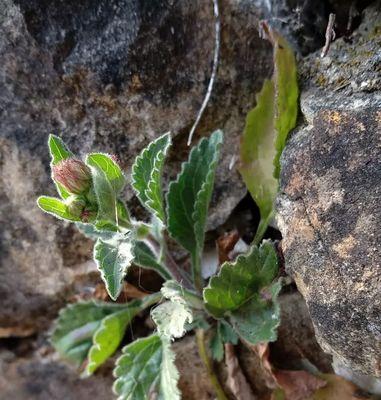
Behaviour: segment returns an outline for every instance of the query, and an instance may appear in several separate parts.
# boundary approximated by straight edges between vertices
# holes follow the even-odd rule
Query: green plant
[[[298,98],[297,69],[295,58],[293,51],[285,39],[263,21],[261,26],[263,34],[273,44],[273,54],[274,72],[271,80],[266,79],[260,93],[256,96],[257,104],[247,115],[245,128],[242,137],[240,152],[240,173],[251,195],[255,201],[260,211],[260,222],[254,240],[255,245],[259,243],[274,215],[274,203],[278,190],[278,181],[280,173],[280,157],[286,142],[289,132],[295,127],[298,111]]]
[[[131,184],[142,204],[152,215],[148,223],[133,219],[121,197],[127,181],[123,172],[114,157],[101,153],[88,154],[84,161],[77,159],[58,137],[51,135],[49,140],[52,174],[60,198],[42,196],[38,200],[39,208],[59,218],[74,222],[83,233],[96,240],[94,248],[94,258],[110,297],[115,301],[121,292],[123,282],[132,264],[156,271],[165,281],[160,292],[123,304],[92,301],[72,304],[61,311],[51,338],[52,343],[61,356],[85,367],[85,375],[90,375],[117,350],[132,319],[143,310],[157,304],[150,312],[157,329],[151,336],[134,341],[122,349],[122,354],[116,362],[114,392],[122,399],[145,399],[155,392],[163,400],[175,400],[180,398],[177,382],[179,378],[171,348],[172,341],[183,336],[189,331],[195,330],[200,352],[219,399],[226,398],[213,370],[213,365],[205,341],[205,336],[211,336],[210,348],[213,358],[218,361],[223,358],[224,342],[237,343],[238,337],[252,344],[275,340],[279,317],[279,308],[276,299],[282,285],[276,278],[278,274],[278,262],[274,245],[266,240],[259,246],[253,244],[247,254],[241,254],[235,261],[223,263],[216,275],[207,282],[202,278],[201,265],[208,208],[212,193],[216,168],[223,136],[221,131],[216,131],[208,138],[204,138],[191,150],[188,161],[184,162],[176,180],[170,183],[167,193],[163,193],[162,174],[165,158],[171,143],[170,135],[166,134],[153,141],[137,158],[132,168]],[[168,234],[190,254],[191,272],[178,265],[168,250],[166,238]]]

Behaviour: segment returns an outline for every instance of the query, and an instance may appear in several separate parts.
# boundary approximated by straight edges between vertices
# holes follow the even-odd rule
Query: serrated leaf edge
[[[202,196],[206,193],[207,188],[213,185],[215,177],[216,169],[219,159],[220,151],[222,146],[222,142],[223,138],[221,129],[216,131],[211,134],[219,137],[216,146],[216,150],[214,154],[214,158],[211,164],[205,180],[197,194],[194,211],[192,214],[192,218],[194,223],[194,232],[201,228],[204,230],[206,228],[200,226],[201,222],[198,216],[201,207],[200,206]],[[201,258],[201,254],[204,244],[204,239],[198,243],[198,235],[195,235],[197,247]],[[209,207],[210,199],[210,195],[207,204],[207,208]]]
[[[159,211],[152,207],[154,203],[153,199],[147,194],[150,193],[152,197],[154,189],[154,182],[152,178],[155,173],[159,174],[159,178],[161,179],[162,170],[157,167],[164,161],[167,154],[168,150],[172,143],[171,139],[170,132],[166,132],[166,133],[160,136],[151,142],[143,150],[136,158],[133,164],[131,172],[131,185],[136,195],[143,205],[144,206],[157,217],[160,221],[164,222],[165,216],[165,208],[163,203],[164,201],[163,194],[160,200],[162,209]],[[148,183],[147,188],[144,192],[146,199],[141,198],[141,193],[137,190],[135,186],[136,182],[137,170],[139,166],[139,161],[146,159],[153,147],[164,137],[168,138],[167,142],[163,149],[159,150],[154,159],[153,163],[153,167],[150,173],[150,178]]]
[[[121,367],[119,366],[120,362],[122,362],[131,345],[141,342],[143,342],[149,338],[154,337],[159,340],[161,344],[160,349],[162,353],[162,343],[161,339],[158,334],[153,334],[149,336],[137,339],[133,342],[127,345],[122,349],[122,353],[117,359],[115,363],[115,367],[113,370],[113,377],[117,379],[113,383],[112,389],[113,393],[118,396],[118,400],[122,400],[125,398],[121,394],[117,392],[116,387],[119,380],[122,379],[122,375],[120,371]],[[154,343],[151,343],[148,345],[153,347],[157,344],[156,340]],[[145,350],[147,347],[146,345]],[[151,356],[152,357],[153,353]]]
[[[178,386],[179,376],[179,372],[175,364],[176,357],[175,353],[171,348],[171,341],[164,338],[162,341],[162,365],[167,362],[167,368],[161,367],[160,380],[160,391],[163,396],[165,400],[181,400],[181,395]],[[173,374],[167,374],[165,382],[163,382],[163,374],[171,369]],[[167,392],[168,388],[171,391]],[[162,393],[164,389],[166,392]]]
[[[116,300],[120,294],[122,290],[122,283],[128,269],[133,261],[133,257],[131,257],[130,264],[126,264],[126,266],[120,271],[122,276],[119,283],[118,282],[119,290],[114,294],[112,294],[109,289],[108,284],[105,273],[96,257],[97,248],[101,242],[104,244],[111,244],[108,241],[98,238],[94,246],[93,253],[93,258],[96,264],[97,268],[101,275],[101,277],[105,285],[107,291],[112,300]]]
[[[193,321],[193,314],[191,309],[187,305],[185,301],[170,299],[154,308],[151,312],[151,318],[157,326],[157,330],[159,334],[162,338],[166,338],[169,340],[176,339],[180,338],[184,336],[186,332],[186,324],[191,324]],[[161,330],[160,323],[160,318],[158,318],[158,310],[164,307],[168,302],[182,309],[183,314],[183,318],[182,332],[175,333],[169,329],[172,323],[172,320],[179,320],[178,315],[176,319],[173,314],[170,322],[168,326]]]
[[[263,247],[268,245],[273,246],[272,241],[270,240],[265,240],[261,243],[260,247],[252,246],[250,250],[246,253],[238,255],[234,261],[227,261],[223,263],[219,270],[217,274],[210,278],[207,286],[203,290],[203,295],[204,301],[207,306],[208,302],[205,297],[205,293],[209,290],[213,289],[212,287],[214,280],[220,278],[226,268],[233,269],[242,261],[250,257],[255,251],[263,249]],[[241,307],[252,299],[257,293],[256,293],[248,297],[244,302],[243,302],[233,310],[224,311],[226,313],[233,312]]]
[[[197,145],[192,148],[186,161],[182,162],[180,171],[177,175],[174,181],[170,182],[167,194],[167,214],[169,220],[169,203],[168,199],[171,192],[171,188],[176,185],[183,187],[182,182],[182,178],[188,165],[190,165],[194,153],[199,152],[205,142],[210,142],[211,139],[218,135],[219,137],[219,142],[217,142],[216,150],[213,156],[213,160],[205,179],[198,192],[196,198],[194,210],[190,217],[187,215],[188,222],[191,225],[195,241],[196,250],[193,252],[188,249],[185,249],[190,252],[193,266],[193,277],[197,288],[201,291],[202,287],[202,283],[200,282],[201,276],[201,270],[200,272],[201,265],[200,260],[203,247],[203,240],[199,242],[197,233],[200,229],[200,221],[195,221],[195,219],[199,220],[198,216],[199,208],[201,207],[195,208],[201,200],[201,196],[205,193],[206,189],[210,185],[209,179],[214,181],[216,167],[219,157],[220,149],[222,145],[223,133],[221,130],[216,130],[208,137],[202,138]],[[169,232],[170,236],[177,241],[177,239]],[[209,208],[210,198],[207,204]],[[168,228],[170,224],[168,220]]]

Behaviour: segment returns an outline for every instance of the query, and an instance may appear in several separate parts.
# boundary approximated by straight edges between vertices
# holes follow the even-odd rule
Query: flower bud
[[[93,210],[85,209],[82,212],[81,217],[81,221],[84,223],[90,223],[95,221],[97,213]]]
[[[87,192],[91,185],[91,172],[84,162],[80,160],[71,158],[64,160],[53,166],[53,179],[58,183],[62,185],[69,193],[76,194],[82,194]]]
[[[75,216],[75,217],[79,218],[81,217],[86,205],[86,201],[81,197],[76,195],[71,195],[65,200],[65,204],[66,204],[71,215]]]

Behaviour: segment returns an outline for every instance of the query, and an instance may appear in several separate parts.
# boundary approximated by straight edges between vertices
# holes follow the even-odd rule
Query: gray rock
[[[331,8],[329,0],[255,0],[263,11],[263,18],[269,20],[272,26],[282,33],[289,41],[297,51],[304,55],[316,50],[322,46],[324,42],[324,35],[328,20],[328,16]]]
[[[381,377],[381,259],[380,242],[381,148],[380,133],[381,111],[381,87],[379,71],[380,59],[380,6],[368,10],[360,29],[354,34],[350,45],[340,39],[333,44],[327,58],[321,60],[318,54],[312,55],[301,64],[302,87],[301,106],[306,123],[295,131],[288,143],[282,157],[281,191],[277,201],[278,215],[277,220],[283,236],[283,248],[287,271],[293,276],[298,287],[306,300],[318,340],[325,351],[331,354],[344,366],[368,375]]]
[[[101,400],[113,398],[112,387],[113,381],[110,367],[107,374],[99,374],[87,379],[81,379],[79,373],[65,364],[45,355],[42,357],[36,354],[32,356],[22,357],[17,358],[10,353],[0,355],[0,368],[1,372],[0,383],[0,395],[2,400],[21,400],[25,399],[36,400],[69,400],[86,399]]]
[[[252,0],[262,12],[261,18],[268,20],[272,26],[285,36],[297,52],[304,56],[322,47],[325,42],[325,35],[327,27],[329,15],[331,13],[335,14],[335,21],[334,28],[336,37],[347,36],[358,27],[361,20],[362,12],[373,0]]]
[[[104,151],[118,154],[127,173],[136,155],[150,140],[169,130],[174,134],[174,145],[167,167],[167,175],[173,177],[188,154],[187,137],[204,97],[210,77],[214,46],[214,19],[212,3],[204,1],[164,1],[113,0],[81,1],[3,0],[0,4],[0,223],[1,250],[0,293],[2,300],[0,315],[1,336],[27,334],[42,329],[68,294],[76,278],[94,267],[85,263],[91,256],[91,244],[73,231],[71,227],[42,214],[35,205],[36,196],[43,194],[55,195],[49,175],[49,160],[46,142],[49,132],[59,134],[75,152]],[[218,128],[225,131],[225,143],[217,176],[209,223],[211,229],[224,222],[232,210],[245,194],[246,190],[235,168],[230,168],[232,157],[236,154],[247,111],[251,108],[264,76],[270,74],[272,52],[269,44],[257,37],[257,10],[252,4],[223,0],[220,4],[223,21],[219,71],[212,97],[197,131],[194,142]],[[125,196],[135,214],[143,214],[131,190],[126,190]]]

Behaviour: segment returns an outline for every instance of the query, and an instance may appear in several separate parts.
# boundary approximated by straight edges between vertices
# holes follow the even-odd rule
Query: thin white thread
[[[215,79],[216,78],[219,59],[220,41],[220,18],[219,13],[218,0],[213,0],[213,5],[215,20],[215,43],[213,63],[212,71],[208,86],[207,91],[202,104],[197,115],[195,122],[192,127],[189,134],[187,145],[190,146],[192,141],[193,135],[199,123],[207,105],[209,101],[212,91]]]

